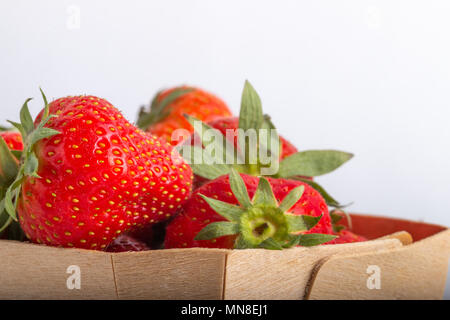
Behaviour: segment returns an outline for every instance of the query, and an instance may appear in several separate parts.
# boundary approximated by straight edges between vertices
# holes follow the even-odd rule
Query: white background
[[[244,80],[249,79],[260,94],[265,111],[271,115],[280,132],[301,149],[334,148],[354,152],[356,157],[336,172],[317,179],[342,202],[354,202],[351,211],[392,216],[450,225],[449,109],[450,105],[450,1],[229,1],[87,1],[2,1],[0,5],[0,125],[7,119],[17,120],[19,107],[27,97],[37,97],[31,105],[34,115],[42,108],[37,87],[42,86],[49,97],[54,98],[66,95],[92,94],[104,97],[121,109],[130,120],[134,120],[139,106],[147,102],[159,88],[181,84],[197,85],[216,93],[228,102],[233,111],[237,112]],[[79,13],[79,29],[77,23],[77,9]]]

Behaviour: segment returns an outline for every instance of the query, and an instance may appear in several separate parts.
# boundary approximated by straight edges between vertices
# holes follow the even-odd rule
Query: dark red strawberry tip
[[[150,246],[152,242],[154,237],[154,233],[153,228],[157,225],[155,224],[149,224],[147,225],[135,227],[126,233],[126,235],[143,242]]]
[[[144,242],[139,240],[128,235],[122,235],[117,238],[110,244],[108,246],[105,251],[110,252],[121,252],[142,251],[146,251],[152,249]]]

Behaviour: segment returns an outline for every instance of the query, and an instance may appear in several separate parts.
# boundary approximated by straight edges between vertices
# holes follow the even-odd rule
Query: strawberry
[[[141,108],[137,123],[140,128],[161,137],[174,145],[179,141],[172,141],[172,134],[175,129],[184,129],[192,133],[193,129],[189,122],[184,118],[183,114],[189,114],[203,121],[210,121],[220,117],[224,117],[231,116],[231,112],[225,103],[220,99],[212,94],[197,88],[185,86],[182,86],[159,92],[155,97],[151,103],[149,112],[145,111],[145,107]]]
[[[288,247],[299,244],[305,246],[328,242],[335,238],[326,202],[317,191],[304,182],[291,180],[259,177],[238,173],[233,169],[230,174],[222,176],[207,183],[195,191],[192,196],[185,204],[180,214],[173,220],[169,224],[166,231],[165,248],[207,247],[214,248],[253,248],[262,247],[270,249]]]
[[[107,252],[118,252],[139,251],[143,251],[150,250],[151,248],[147,246],[145,242],[141,241],[126,234],[123,234],[118,237],[112,242],[110,243],[106,249]]]
[[[99,250],[103,249],[120,234],[137,226],[151,224],[168,219],[180,208],[184,200],[188,198],[192,182],[192,173],[190,168],[170,145],[142,132],[124,119],[121,113],[106,100],[92,96],[80,96],[57,99],[48,106],[44,95],[45,107],[33,124],[26,102],[21,111],[21,124],[12,123],[21,130],[26,143],[17,176],[13,184],[9,187],[5,197],[5,206],[12,219],[16,217],[16,204],[20,223],[27,237],[34,242],[57,246],[86,248]]]
[[[366,241],[368,240],[364,237],[356,234],[348,230],[344,229],[337,233],[338,237],[334,240],[333,239],[333,243],[338,244],[349,243]]]
[[[23,150],[23,144],[21,135],[19,132],[11,131],[3,131],[1,132],[0,133],[0,137],[2,137],[6,143],[10,150],[15,150],[19,151]]]
[[[275,127],[268,116],[263,113],[261,100],[252,85],[247,81],[243,89],[239,118],[221,118],[205,123],[189,115],[185,115],[194,128],[195,133],[190,139],[177,146],[181,154],[191,165],[195,175],[195,188],[208,181],[229,173],[232,168],[241,173],[257,176],[267,176],[275,178],[292,179],[298,180],[308,184],[320,192],[330,206],[338,208],[342,206],[332,197],[317,182],[312,181],[312,177],[323,175],[333,171],[351,159],[353,154],[335,150],[310,150],[298,152],[294,146],[286,140],[279,136]]]

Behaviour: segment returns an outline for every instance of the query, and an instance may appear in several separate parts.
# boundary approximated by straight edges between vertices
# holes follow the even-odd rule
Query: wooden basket
[[[182,249],[157,250],[142,252],[110,253],[76,249],[65,249],[5,240],[0,241],[0,299],[441,299],[444,293],[450,249],[450,231],[446,227],[397,219],[352,214],[353,231],[368,237],[370,241],[358,243],[320,246],[309,248],[300,247],[281,251],[264,250]],[[80,271],[80,288],[68,289],[67,281],[71,275],[69,266],[76,266]]]

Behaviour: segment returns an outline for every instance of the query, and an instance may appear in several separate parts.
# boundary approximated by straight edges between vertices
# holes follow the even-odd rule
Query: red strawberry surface
[[[142,113],[138,122],[140,127],[155,135],[163,138],[167,141],[174,145],[181,141],[172,141],[171,137],[174,130],[179,129],[185,129],[192,133],[193,129],[190,123],[185,119],[184,114],[188,114],[202,121],[210,121],[219,117],[231,116],[231,112],[226,104],[221,99],[210,93],[200,89],[186,86],[182,86],[163,91],[157,95],[155,103],[151,108],[150,113],[153,111],[154,117],[148,121],[142,121]],[[165,103],[164,108],[158,111],[156,106],[161,103]]]
[[[2,137],[5,141],[10,150],[16,150],[20,151],[23,150],[23,144],[21,135],[19,132],[11,131],[4,131],[0,132],[0,137]]]
[[[195,191],[191,197],[185,204],[180,214],[172,221],[168,224],[164,246],[168,248],[204,247],[217,248],[233,248],[235,242],[236,236],[225,236],[209,240],[195,240],[196,235],[206,226],[212,222],[223,221],[227,221],[224,217],[213,210],[210,206],[200,195],[201,195],[224,202],[236,205],[238,202],[230,187],[229,179],[229,175],[224,175],[203,185]],[[304,192],[300,199],[290,208],[289,213],[295,215],[306,215],[316,217],[323,215],[316,225],[304,233],[312,233],[333,234],[332,227],[327,205],[321,195],[314,189],[304,182],[291,180],[268,178],[267,179],[271,186],[276,200],[280,203],[295,187],[304,186]],[[244,174],[240,174],[248,191],[249,198],[253,197],[258,186],[260,178]]]
[[[132,237],[132,236],[125,234],[118,236],[112,243],[110,243],[106,249],[107,252],[119,252],[140,251],[144,251],[152,249],[144,242]]]
[[[41,177],[24,176],[17,208],[20,223],[27,237],[34,242],[58,246],[97,249],[103,249],[120,234],[136,226],[151,224],[168,219],[177,211],[188,197],[191,189],[192,173],[190,168],[170,145],[136,128],[123,118],[122,114],[106,100],[92,96],[75,96],[55,100],[49,106],[50,114],[58,115],[48,122],[46,127],[56,130],[60,133],[41,140],[33,148],[39,163],[36,173]],[[42,112],[35,121],[36,128],[42,117]]]

